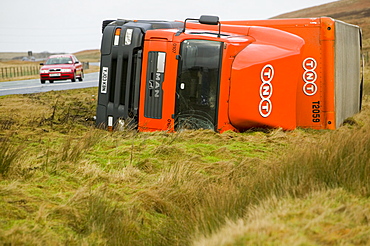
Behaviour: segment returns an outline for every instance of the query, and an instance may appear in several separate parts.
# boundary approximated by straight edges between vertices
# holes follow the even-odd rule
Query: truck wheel
[[[83,81],[84,75],[83,71],[81,71],[80,77],[78,79],[79,81]]]
[[[54,83],[54,81],[53,80],[49,80],[49,83]]]
[[[105,27],[109,24],[115,20],[104,20],[102,23],[102,34],[104,31]]]
[[[40,80],[41,84],[45,84],[45,80]]]
[[[76,80],[76,73],[74,71],[73,78],[72,77],[71,82],[75,82]]]

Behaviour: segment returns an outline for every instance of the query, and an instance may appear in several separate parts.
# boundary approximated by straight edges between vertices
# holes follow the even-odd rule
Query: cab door
[[[190,129],[208,129],[217,130],[217,119],[221,62],[223,46],[222,42],[206,40],[193,40],[186,40],[182,42],[180,52],[178,72],[178,76],[176,86],[175,123],[175,130]]]

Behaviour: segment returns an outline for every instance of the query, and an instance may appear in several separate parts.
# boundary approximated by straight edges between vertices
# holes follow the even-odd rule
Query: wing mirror
[[[180,35],[180,34],[185,32],[186,28],[186,22],[189,20],[197,20],[200,24],[213,25],[219,25],[219,30],[218,37],[220,37],[221,24],[219,20],[219,17],[217,16],[206,15],[202,15],[199,19],[188,18],[184,20],[184,25],[183,29],[176,34],[176,36]]]
[[[221,22],[219,22],[219,18],[218,16],[202,15],[199,19],[199,23],[203,24],[212,25],[217,25]]]

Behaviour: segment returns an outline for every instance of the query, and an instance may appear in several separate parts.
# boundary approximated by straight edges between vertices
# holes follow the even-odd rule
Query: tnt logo
[[[315,71],[305,71],[303,75],[303,80],[307,83],[314,83],[317,79],[317,75]]]
[[[305,83],[303,87],[303,92],[304,90],[305,94],[310,96],[315,94],[317,91],[317,85],[314,83]]]
[[[303,80],[305,83],[303,86],[303,92],[308,96],[312,96],[316,94],[317,90],[317,86],[315,83],[317,79],[317,74],[315,71],[317,64],[316,60],[313,58],[307,58],[303,61],[302,65],[305,71],[303,74]]]
[[[265,118],[269,116],[271,114],[272,110],[272,104],[270,99],[264,99],[260,101],[259,108],[260,115]]]
[[[272,66],[273,65],[267,65],[262,69],[261,74],[261,79],[263,83],[270,83],[274,76],[274,70]]]
[[[307,71],[312,71],[316,69],[317,65],[317,63],[315,59],[313,58],[306,58],[303,62],[303,68]]]
[[[260,75],[262,83],[260,87],[259,93],[260,95],[261,100],[259,104],[259,112],[262,117],[267,117],[271,114],[272,110],[272,103],[270,99],[272,95],[273,91],[273,87],[271,83],[273,79],[274,75],[274,69],[272,65],[268,64],[261,70],[261,75]]]
[[[272,84],[270,83],[265,83],[260,86],[260,95],[261,99],[269,99],[271,97],[273,88],[272,89]]]

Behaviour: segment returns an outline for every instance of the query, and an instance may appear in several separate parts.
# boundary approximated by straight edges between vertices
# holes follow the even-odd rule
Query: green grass
[[[251,131],[243,133],[226,132],[221,134],[206,130],[195,131],[139,133],[135,131],[112,132],[96,129],[92,117],[95,113],[96,101],[96,88],[0,97],[0,170],[5,170],[0,173],[0,244],[24,245],[249,245],[362,245],[369,242],[370,152],[370,93],[365,96],[363,111],[349,120],[343,127],[333,131],[319,131],[307,129],[284,131],[280,129]],[[367,73],[365,85],[368,89],[369,78]]]
[[[283,199],[279,199],[272,197],[264,201],[258,206],[251,206],[244,217],[234,222],[230,221],[215,234],[209,237],[202,237],[196,240],[195,245],[368,245],[370,238],[370,229],[368,223],[368,218],[370,207],[370,198],[358,197],[342,189],[333,189],[333,190],[313,192],[301,198],[287,197]]]

